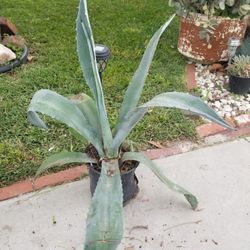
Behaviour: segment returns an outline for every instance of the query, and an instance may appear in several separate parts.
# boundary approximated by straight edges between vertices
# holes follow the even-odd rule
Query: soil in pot
[[[135,161],[127,161],[120,165],[121,179],[122,183],[123,193],[123,204],[124,206],[132,199],[138,194],[139,190],[138,184],[138,180],[135,174],[135,171],[139,164],[139,162]],[[90,187],[91,195],[93,196],[96,187],[99,179],[101,170],[101,166],[97,164],[88,164],[90,181]],[[86,149],[86,153],[92,157],[96,159],[100,159],[99,158],[98,154],[95,148],[91,145],[89,145]]]
[[[179,52],[189,59],[196,62],[204,64],[210,64],[215,62],[224,61],[228,61],[228,40],[231,38],[236,37],[242,40],[244,36],[247,26],[245,22],[241,20],[237,19],[233,19],[221,17],[215,17],[217,24],[214,28],[214,33],[209,35],[209,42],[205,39],[201,39],[200,36],[201,27],[196,24],[203,18],[206,16],[199,14],[190,14],[188,18],[181,17],[178,45]]]
[[[237,94],[245,94],[250,93],[250,78],[245,78],[237,76],[229,75],[229,88],[230,92]]]

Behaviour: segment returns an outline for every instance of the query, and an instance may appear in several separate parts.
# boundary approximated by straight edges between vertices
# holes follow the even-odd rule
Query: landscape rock
[[[216,71],[216,67],[220,68],[220,65],[206,66],[200,64],[196,64],[195,75],[198,89],[200,89],[201,97],[206,103],[216,111],[219,116],[226,118],[230,118],[235,117],[242,114],[246,114],[250,113],[250,94],[242,95],[236,95],[229,92],[228,87],[228,83],[229,79],[227,75],[224,73]],[[209,72],[214,68],[213,72]]]
[[[8,48],[1,44],[0,45],[0,64],[3,64],[12,60],[16,59],[16,56],[14,52]]]

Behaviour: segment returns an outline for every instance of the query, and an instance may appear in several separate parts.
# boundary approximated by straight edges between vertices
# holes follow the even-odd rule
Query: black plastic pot
[[[246,94],[250,92],[250,78],[245,78],[237,76],[231,75],[229,75],[229,88],[230,92],[232,92],[236,94]]]
[[[6,65],[2,66],[0,66],[0,73],[4,73],[9,71],[19,66],[27,61],[28,51],[28,49],[25,45],[23,49],[23,53],[21,57],[22,58],[17,59],[14,61]]]
[[[139,164],[139,162],[135,162],[134,165],[133,169],[127,172],[122,174],[121,177],[123,192],[123,205],[126,205],[128,201],[135,197],[139,191],[138,182],[138,180],[135,174],[135,171]],[[96,170],[93,164],[88,164],[90,181],[90,187],[91,195],[93,196],[98,181],[100,176],[100,172]]]

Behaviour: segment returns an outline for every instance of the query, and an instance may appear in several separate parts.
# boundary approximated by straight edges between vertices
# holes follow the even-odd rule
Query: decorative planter
[[[216,17],[217,24],[214,28],[214,33],[209,35],[210,39],[210,43],[208,43],[206,39],[201,39],[200,36],[201,27],[197,25],[197,22],[206,16],[199,14],[190,14],[188,18],[181,17],[178,45],[178,51],[186,57],[196,62],[206,64],[210,64],[215,62],[224,61],[228,61],[228,40],[231,38],[236,37],[242,40],[244,36],[246,30],[247,24],[243,21],[236,19],[232,19],[221,17]]]
[[[237,76],[229,75],[229,86],[230,92],[232,92],[236,94],[246,94],[250,92],[250,78],[245,78]]]
[[[139,191],[138,184],[138,180],[135,174],[135,171],[139,164],[139,162],[133,162],[134,164],[133,168],[127,172],[121,174],[121,178],[123,191],[123,205],[126,205],[128,201],[135,197]],[[90,187],[91,195],[93,196],[98,181],[100,176],[100,172],[96,170],[95,165],[93,164],[88,164],[90,181]]]

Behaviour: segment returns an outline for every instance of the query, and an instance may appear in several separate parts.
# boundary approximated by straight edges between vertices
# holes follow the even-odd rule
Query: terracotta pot
[[[206,64],[210,64],[215,62],[224,61],[228,61],[228,40],[231,38],[236,37],[242,40],[244,36],[247,26],[246,22],[242,21],[238,19],[232,19],[220,17],[216,17],[218,25],[215,26],[214,34],[210,34],[210,46],[206,39],[201,39],[200,36],[201,27],[196,24],[198,20],[206,16],[199,14],[191,14],[188,18],[181,17],[178,45],[178,51],[186,57],[196,62]]]

